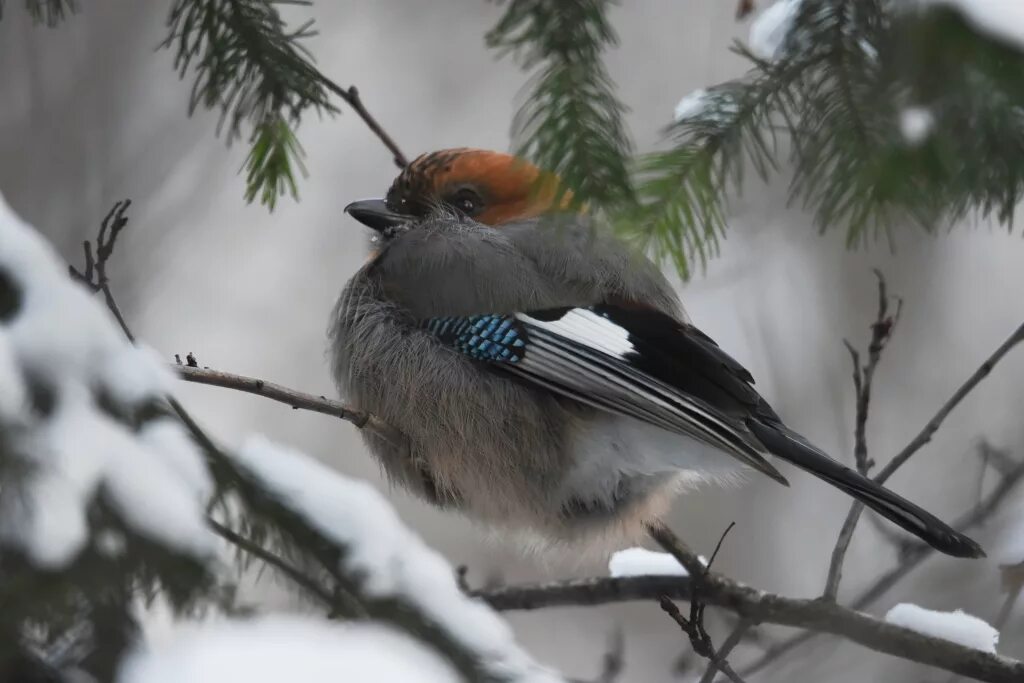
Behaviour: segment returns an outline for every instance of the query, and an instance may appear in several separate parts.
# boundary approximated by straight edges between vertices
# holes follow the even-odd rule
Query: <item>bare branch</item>
[[[702,608],[698,607],[693,610],[699,612],[699,617],[687,619],[681,613],[676,605],[666,596],[660,596],[659,605],[677,624],[680,628],[689,638],[695,652],[710,661],[708,669],[713,677],[715,671],[720,671],[729,678],[732,683],[744,683],[743,679],[736,673],[724,658],[713,647],[709,636],[700,620],[703,616]],[[691,607],[699,603],[695,598],[691,603]]]
[[[877,483],[882,484],[912,456],[929,442],[946,418],[973,389],[985,378],[1010,350],[1024,340],[1024,323],[1022,323],[965,382],[938,411],[917,436],[878,473],[874,479]]]
[[[381,126],[365,107],[360,97],[358,89],[354,85],[344,89],[331,80],[322,76],[323,83],[326,87],[344,100],[362,119],[370,129],[387,148],[393,156],[394,163],[400,168],[407,166],[409,161],[391,137]]]
[[[396,432],[378,418],[365,412],[357,410],[341,402],[291,389],[282,385],[255,378],[210,369],[172,363],[171,368],[181,379],[190,382],[231,389],[261,396],[290,406],[294,409],[306,410],[337,417],[350,422],[360,429],[365,428],[388,438],[396,438]]]
[[[683,541],[670,529],[662,523],[650,523],[647,528],[648,533],[654,541],[658,543],[663,549],[674,557],[687,571],[691,577],[700,577],[706,574],[706,567],[697,554],[687,547]]]
[[[968,379],[940,409],[917,436],[874,477],[875,482],[882,484],[913,455],[922,447],[929,442],[944,420],[952,411],[991,371],[995,366],[1010,350],[1024,339],[1024,324],[1022,324]],[[842,566],[849,543],[863,509],[863,503],[853,503],[841,529],[838,542],[833,552],[824,597],[834,601],[841,576]]]
[[[92,244],[88,240],[83,243],[85,262],[84,272],[78,271],[73,265],[69,265],[69,273],[72,278],[84,284],[95,292],[101,292],[109,309],[130,342],[135,343],[135,339],[124,318],[111,291],[106,267],[115,247],[117,238],[128,222],[125,212],[131,206],[131,199],[116,202],[101,224],[96,240],[96,255],[94,259]]]
[[[727,657],[739,643],[752,625],[750,621],[741,619],[737,625],[720,647],[717,654],[722,661],[727,663]],[[720,668],[713,661],[709,665],[699,681],[699,683],[712,683]],[[732,680],[742,680],[740,676],[730,667],[727,671],[722,671]]]
[[[744,683],[741,677],[734,671],[725,658],[714,646],[712,640],[705,627],[704,618],[706,603],[700,598],[702,585],[727,535],[735,525],[733,521],[722,533],[710,558],[706,564],[700,561],[668,527],[662,524],[653,524],[648,527],[649,534],[687,568],[692,580],[689,619],[684,617],[669,597],[662,595],[659,599],[660,606],[677,624],[689,638],[693,651],[700,656],[709,660],[709,670],[713,676],[715,671],[721,671],[734,683]],[[691,571],[687,565],[693,566],[696,571]]]
[[[883,351],[898,321],[902,306],[901,300],[897,300],[897,307],[894,316],[889,316],[889,298],[886,281],[881,271],[874,269],[878,282],[878,305],[876,318],[871,327],[871,337],[868,348],[868,359],[866,363],[861,363],[860,355],[849,342],[844,342],[851,355],[856,400],[855,435],[855,462],[857,471],[866,476],[874,463],[869,457],[866,432],[866,427],[869,414],[873,379]],[[840,531],[832,553],[823,598],[832,601],[836,599],[841,578],[844,561],[858,521],[863,510],[863,503],[854,501]]]

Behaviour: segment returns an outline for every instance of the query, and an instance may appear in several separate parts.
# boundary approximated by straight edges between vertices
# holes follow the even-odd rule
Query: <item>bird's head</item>
[[[421,220],[440,210],[453,211],[477,222],[491,226],[531,218],[567,207],[571,201],[571,193],[560,188],[556,177],[515,156],[493,151],[465,148],[457,148],[425,154],[412,161],[393,182],[384,199],[371,199],[352,202],[344,210],[365,225],[383,233],[393,227]]]

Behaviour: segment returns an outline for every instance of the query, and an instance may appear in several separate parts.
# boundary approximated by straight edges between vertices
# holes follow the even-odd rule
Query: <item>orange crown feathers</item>
[[[409,164],[396,179],[388,193],[388,203],[393,209],[407,213],[425,212],[431,204],[441,202],[463,188],[471,188],[482,197],[483,205],[479,213],[473,216],[475,220],[490,225],[498,225],[511,221],[535,217],[550,211],[569,208],[572,201],[572,192],[561,187],[559,179],[553,174],[542,171],[532,164],[518,157],[494,151],[466,148],[456,148],[421,155]]]

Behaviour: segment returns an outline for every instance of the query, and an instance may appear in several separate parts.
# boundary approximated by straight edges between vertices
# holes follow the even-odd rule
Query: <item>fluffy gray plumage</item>
[[[625,417],[613,416],[506,377],[482,371],[479,363],[446,346],[420,327],[419,321],[435,316],[514,312],[566,306],[585,306],[608,300],[642,301],[683,322],[686,317],[676,296],[658,268],[580,216],[550,218],[491,227],[442,212],[385,241],[381,250],[349,281],[333,312],[330,333],[334,377],[343,396],[361,409],[372,412],[404,434],[407,441],[397,444],[368,433],[363,436],[391,479],[439,506],[459,508],[487,521],[539,531],[548,538],[575,539],[587,531],[634,535],[645,521],[662,512],[673,489],[688,478],[727,477],[741,466],[737,461],[705,445]]]

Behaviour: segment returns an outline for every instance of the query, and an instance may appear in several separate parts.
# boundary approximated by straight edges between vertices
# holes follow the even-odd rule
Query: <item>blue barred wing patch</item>
[[[526,349],[526,334],[521,325],[513,315],[483,314],[482,315],[437,317],[428,319],[423,326],[445,343],[473,359],[507,363],[517,363],[524,357]]]

